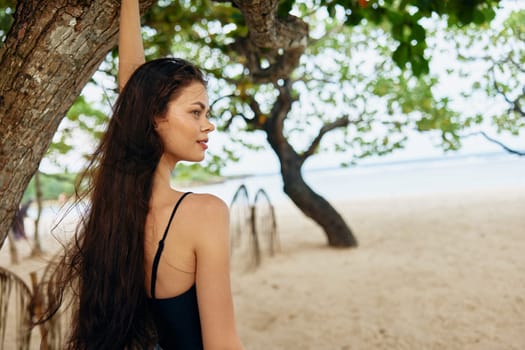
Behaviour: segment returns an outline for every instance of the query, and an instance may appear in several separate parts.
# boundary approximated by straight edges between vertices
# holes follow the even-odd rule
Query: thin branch
[[[213,109],[214,105],[221,100],[228,98],[232,98],[237,96],[233,94],[228,94],[230,95],[226,95],[219,97],[212,102],[210,106],[210,109]]]
[[[519,102],[519,98],[515,98],[517,99],[514,101],[513,101],[511,110],[517,113],[522,117],[525,117],[525,110],[522,109],[520,104]],[[523,97],[522,95],[521,97]]]
[[[247,98],[249,101],[248,105],[256,117],[264,114],[261,110],[259,104],[252,95],[248,95]]]
[[[524,96],[522,95],[518,96],[515,100],[513,100],[505,94],[505,93],[499,86],[495,76],[494,70],[492,69],[491,71],[493,80],[493,84],[494,88],[498,94],[500,94],[504,99],[511,107],[509,110],[517,113],[523,117],[525,117],[525,110],[522,109],[519,100]]]
[[[496,79],[494,71],[492,69],[493,82],[493,86],[497,93],[501,95],[507,103],[512,105],[513,103],[513,101],[507,96],[503,90],[499,87],[498,82]]]
[[[465,135],[462,137],[468,137],[478,135],[480,135],[490,142],[494,143],[503,148],[503,149],[509,153],[514,154],[520,156],[525,156],[525,151],[521,151],[511,148],[500,141],[493,138],[489,136],[483,131],[478,131],[480,132],[476,132]]]
[[[508,60],[514,65],[517,70],[523,73],[525,73],[525,68],[518,62],[516,62],[509,54],[509,56]]]
[[[251,124],[254,125],[254,119],[251,119],[247,117],[242,113],[238,112],[240,113],[232,114],[231,113],[231,117],[227,119],[224,125],[222,125],[222,128],[225,130],[229,129],[230,126],[233,121],[233,119],[237,117],[241,117],[247,124]]]
[[[234,99],[235,98],[245,99],[248,100],[248,105],[254,114],[254,118],[249,118],[243,113],[239,112],[235,114],[231,114],[231,117],[226,120],[224,125],[222,126],[224,129],[228,129],[233,121],[233,119],[237,117],[241,117],[246,123],[252,126],[256,129],[263,129],[263,124],[259,118],[259,117],[265,115],[262,112],[258,103],[252,95],[247,95],[243,98],[240,97],[234,94],[228,94],[230,95],[225,95],[218,98],[211,103],[210,108],[211,110],[215,104],[221,100],[228,98]]]
[[[335,129],[344,127],[348,126],[351,122],[347,114],[341,117],[330,123],[325,124],[319,131],[318,135],[314,139],[308,148],[301,156],[303,160],[307,159],[309,157],[314,154],[318,147],[324,135],[331,131]]]

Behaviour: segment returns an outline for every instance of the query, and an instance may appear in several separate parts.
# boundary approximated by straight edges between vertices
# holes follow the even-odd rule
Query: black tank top
[[[160,242],[153,262],[151,280],[151,298],[147,300],[154,318],[159,338],[159,345],[165,350],[196,350],[203,349],[201,329],[197,300],[196,288],[195,284],[187,291],[175,297],[157,299],[155,296],[155,288],[157,275],[157,271],[165,240],[173,218],[177,209],[182,201],[189,193],[189,192],[183,194],[176,204],[173,210],[163,236]]]

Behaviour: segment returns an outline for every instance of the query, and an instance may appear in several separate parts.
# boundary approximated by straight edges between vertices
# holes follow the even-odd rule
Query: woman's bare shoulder
[[[192,226],[187,228],[192,234],[193,237],[198,239],[200,237],[209,239],[210,235],[228,237],[229,228],[229,210],[227,205],[220,197],[210,194],[193,193],[186,198],[187,202],[185,208],[185,212],[188,224]]]
[[[212,194],[206,193],[192,193],[187,197],[188,201],[188,205],[191,209],[199,211],[201,213],[214,213],[218,215],[228,213],[228,205],[220,198]]]

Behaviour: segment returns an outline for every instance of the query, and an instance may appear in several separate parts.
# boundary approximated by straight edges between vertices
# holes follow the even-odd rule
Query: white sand
[[[380,198],[363,201],[350,201],[336,205],[354,231],[361,245],[355,250],[331,249],[325,246],[323,233],[312,222],[297,219],[300,214],[293,208],[279,211],[279,227],[283,251],[279,256],[266,260],[254,274],[234,275],[234,293],[241,336],[249,349],[525,349],[525,191],[504,190],[478,194],[470,193],[426,197]]]
[[[253,272],[240,272],[235,268],[232,279],[238,327],[246,349],[462,349],[525,349],[525,188],[494,190],[487,192],[370,199],[334,203],[351,226],[360,243],[358,249],[333,249],[326,246],[323,232],[295,208],[285,204],[277,208],[281,251],[277,256],[263,259],[262,265]],[[25,258],[19,266],[8,266],[24,276],[41,264],[38,260]],[[7,241],[0,253],[0,264],[5,267],[9,263]],[[39,345],[34,342],[32,348],[37,349]]]

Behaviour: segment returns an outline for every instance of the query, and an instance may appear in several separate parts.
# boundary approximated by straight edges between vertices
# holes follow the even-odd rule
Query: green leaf
[[[281,0],[278,6],[278,10],[277,11],[278,17],[283,18],[287,18],[294,4],[295,0]]]
[[[400,43],[399,45],[394,52],[392,57],[393,59],[400,68],[404,68],[406,65],[409,59],[410,48],[408,44],[406,43]]]
[[[415,22],[411,28],[410,40],[411,39],[418,41],[416,42],[421,42],[425,41],[426,35],[425,29],[419,24]]]
[[[428,62],[423,56],[415,55],[411,55],[410,58],[410,62],[412,69],[413,73],[415,76],[419,76],[423,74],[428,74],[429,72],[429,67]]]

